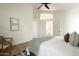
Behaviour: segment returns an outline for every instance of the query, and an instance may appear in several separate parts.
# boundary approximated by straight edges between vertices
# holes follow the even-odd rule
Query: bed
[[[35,38],[29,42],[29,50],[35,54],[35,55],[40,56],[79,56],[79,52],[78,54],[79,50],[79,47],[77,46],[73,46],[69,43],[67,43],[64,41],[64,37],[60,36],[50,37],[49,36],[47,37]]]
[[[63,37],[59,36],[55,36],[55,37],[47,41],[43,42],[40,46],[39,52],[39,56],[79,56],[79,47],[77,46],[73,46],[69,43],[67,43],[65,42]]]
[[[45,37],[33,38],[34,39],[30,41],[28,45],[28,48],[33,54],[38,55],[39,55],[39,53],[40,45],[44,42],[54,37],[52,36],[43,36]]]

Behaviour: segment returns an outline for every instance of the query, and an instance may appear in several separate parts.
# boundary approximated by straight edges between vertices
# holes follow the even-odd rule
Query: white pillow
[[[62,36],[55,36],[54,38],[64,39],[64,37]]]
[[[71,33],[71,34],[69,38],[69,43],[72,45],[74,45],[74,40],[76,43],[75,39],[76,39],[77,34],[78,33],[75,32]],[[76,44],[75,43],[75,45],[76,45]]]
[[[78,46],[79,42],[79,35],[78,33],[75,37],[74,44],[74,46]]]

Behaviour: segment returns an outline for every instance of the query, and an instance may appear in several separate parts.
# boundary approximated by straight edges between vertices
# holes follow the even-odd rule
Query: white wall
[[[38,35],[37,34],[37,28],[38,22],[37,21],[33,21],[33,36],[35,39]]]
[[[61,35],[61,36],[64,35],[65,33],[69,32],[68,30],[69,30],[67,27],[69,26],[68,21],[70,24],[69,19],[66,18],[69,18],[69,11],[68,10],[66,11],[66,10],[57,10],[57,11],[55,11],[52,13],[54,15],[54,19],[53,19],[53,34],[55,37],[56,35]],[[36,31],[34,31],[36,36],[35,37],[41,37],[41,36],[46,36],[46,32],[45,32],[46,31],[45,28],[46,28],[45,23],[44,21],[39,21],[39,14],[40,14],[40,12],[39,13],[36,13],[34,14],[35,17],[34,17],[34,21],[36,21],[37,22],[36,25],[38,26],[36,27]],[[49,12],[47,12],[48,14]],[[41,12],[44,13],[44,12]],[[71,28],[69,27],[69,28]],[[46,12],[45,13],[46,13]],[[36,15],[36,16],[35,15]],[[71,30],[70,31],[71,31]]]
[[[56,34],[61,35],[61,36],[65,34],[67,28],[66,27],[67,23],[66,25],[66,16],[67,18],[66,11],[64,10],[59,11],[55,12],[55,19],[54,20],[56,21],[53,21],[57,23],[56,24],[54,28],[56,29],[54,29]]]
[[[27,4],[0,4],[0,37],[2,35],[6,37],[13,37],[13,41],[15,45],[16,44],[27,41],[31,40],[33,36],[33,11],[31,6]],[[20,30],[18,31],[13,31],[15,32],[10,31],[10,17],[14,17],[19,19],[20,23]]]
[[[79,8],[78,10],[74,9],[76,10],[72,9],[74,10],[67,10],[65,13],[64,11],[62,15],[64,15],[62,17],[64,18],[62,19],[61,20],[60,26],[61,25],[60,27],[61,31],[61,35],[64,35],[69,32],[70,33],[74,32],[75,30],[78,34],[79,32]]]
[[[53,33],[54,35],[61,35],[61,36],[64,36],[64,35],[69,32],[69,33],[72,33],[73,31],[75,31],[79,33],[79,9],[77,8],[77,9],[74,8],[74,9],[67,9],[66,11],[64,8],[63,10],[57,10],[57,11],[55,11],[53,13],[54,14],[54,19],[53,19]],[[42,25],[41,22],[38,21],[39,20],[39,16],[38,16],[39,14],[37,13],[37,14],[35,14],[37,16],[35,17],[36,19],[35,20],[37,20],[38,22],[37,24],[40,24],[36,26],[38,27],[36,35],[39,37],[39,36],[44,36],[45,35],[45,29],[44,28],[45,28],[45,26],[43,26],[44,24],[43,24],[44,22],[42,22]],[[40,28],[42,28],[40,29]],[[42,34],[40,35],[40,34]],[[40,25],[40,26],[39,25]],[[43,28],[43,29],[42,29]]]
[[[53,35],[55,36],[56,35],[60,35],[60,21],[61,15],[60,17],[61,13],[60,11],[57,11],[53,13],[54,17],[53,22]]]
[[[67,23],[65,24],[68,24],[68,28],[67,26],[69,32],[72,33],[74,31],[78,32],[79,34],[79,10],[73,10],[75,11],[70,11],[68,14],[67,19]]]
[[[39,12],[37,10],[33,9],[33,34],[34,32],[33,36],[34,38],[39,37],[38,30],[39,17]]]

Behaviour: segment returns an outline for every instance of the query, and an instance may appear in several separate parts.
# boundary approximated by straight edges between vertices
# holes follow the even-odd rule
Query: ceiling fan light
[[[38,10],[49,10],[44,6],[43,6]]]
[[[43,3],[39,6],[38,7],[37,9],[41,11],[54,11],[54,5],[47,3]]]
[[[46,3],[45,6],[48,10],[49,8],[47,4]]]

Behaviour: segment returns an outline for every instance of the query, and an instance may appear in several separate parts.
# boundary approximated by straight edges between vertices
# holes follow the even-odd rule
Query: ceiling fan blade
[[[48,10],[49,8],[47,4],[46,3],[45,6]]]
[[[40,5],[37,9],[40,9],[43,5],[44,4]]]

